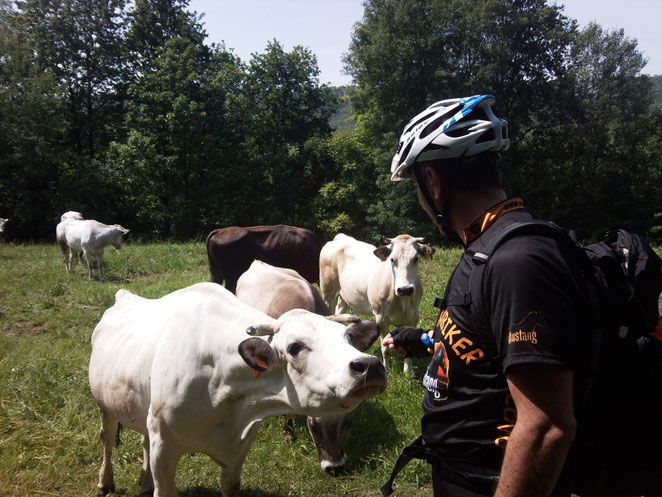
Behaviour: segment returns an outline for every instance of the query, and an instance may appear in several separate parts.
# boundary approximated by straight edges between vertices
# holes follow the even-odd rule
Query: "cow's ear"
[[[360,351],[363,352],[371,346],[379,336],[379,326],[375,321],[369,320],[364,320],[350,324],[346,329],[346,331],[350,344]]]
[[[390,254],[391,254],[391,250],[389,247],[385,246],[380,246],[375,249],[373,253],[376,256],[382,261],[386,261]]]
[[[432,260],[432,257],[435,251],[434,247],[426,244],[418,243],[415,246],[418,253],[422,256],[427,260]]]
[[[269,344],[264,340],[256,337],[252,337],[241,342],[238,347],[239,354],[246,363],[253,369],[258,372],[264,372],[271,368],[276,361],[276,354]]]

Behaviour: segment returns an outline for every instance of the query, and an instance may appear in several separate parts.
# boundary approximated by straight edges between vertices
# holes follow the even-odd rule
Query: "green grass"
[[[204,243],[164,244],[127,244],[121,251],[106,250],[103,282],[88,281],[86,266],[78,264],[66,275],[61,254],[56,245],[22,245],[0,244],[0,497],[37,495],[94,496],[102,450],[98,437],[99,424],[95,403],[88,389],[87,374],[91,332],[106,308],[113,304],[116,291],[121,287],[145,297],[156,298],[193,283],[209,280]],[[347,469],[338,475],[324,474],[319,468],[316,452],[302,416],[295,421],[295,440],[287,444],[281,440],[281,419],[266,419],[243,467],[241,497],[380,496],[379,487],[386,481],[401,449],[420,434],[422,388],[419,382],[394,371],[385,394],[364,403],[349,415],[345,438]],[[219,496],[219,468],[205,455],[184,456],[178,465],[177,482],[181,496]],[[115,477],[118,495],[137,496],[141,459],[139,435],[124,429],[121,444],[114,454]],[[432,305],[434,295],[441,295],[446,281],[461,252],[437,250],[434,263],[422,264],[425,293],[421,307],[421,325],[431,326],[438,312]],[[432,496],[429,473],[425,462],[413,461],[396,480],[397,495],[423,497]],[[426,364],[422,361],[414,364],[420,377]],[[379,354],[376,344],[370,352]]]

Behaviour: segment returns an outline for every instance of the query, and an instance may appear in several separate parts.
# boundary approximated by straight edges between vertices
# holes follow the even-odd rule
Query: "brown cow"
[[[317,235],[306,229],[282,225],[275,226],[229,227],[212,231],[207,238],[207,251],[212,283],[224,284],[229,291],[235,291],[238,278],[248,269],[253,261],[258,259],[274,266],[294,269],[310,283],[319,282],[319,256],[322,244]]]
[[[236,295],[240,300],[276,319],[282,314],[294,308],[300,308],[326,316],[330,316],[331,312],[316,289],[295,271],[290,269],[277,267],[255,260],[237,282]],[[321,467],[325,472],[345,467],[345,458],[341,443],[341,430],[346,414],[321,417],[307,417],[307,423],[310,434],[316,446]],[[364,351],[373,343],[362,343],[359,350]],[[289,432],[287,420],[284,431]],[[378,329],[377,324],[371,321],[369,323]]]

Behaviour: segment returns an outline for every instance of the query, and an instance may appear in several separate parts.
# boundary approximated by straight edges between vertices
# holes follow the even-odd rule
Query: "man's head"
[[[410,120],[400,138],[397,151],[392,161],[391,170],[393,181],[408,179],[416,183],[421,204],[445,235],[451,236],[448,223],[451,205],[451,197],[460,193],[472,192],[501,187],[500,177],[496,166],[499,151],[507,149],[509,145],[507,122],[495,116],[490,106],[495,101],[491,95],[480,95],[471,97],[450,99],[437,102]]]

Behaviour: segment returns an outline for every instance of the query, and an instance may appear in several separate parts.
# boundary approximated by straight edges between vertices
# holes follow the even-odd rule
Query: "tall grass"
[[[95,404],[88,387],[87,372],[91,332],[106,308],[113,304],[116,291],[122,287],[144,297],[157,298],[193,283],[209,280],[204,243],[162,244],[127,244],[121,251],[107,250],[104,269],[105,282],[87,280],[87,268],[79,263],[66,275],[59,249],[54,245],[0,245],[0,497],[45,495],[74,496],[94,496],[102,450],[98,438],[99,422]],[[265,421],[243,467],[241,496],[250,497],[378,496],[402,448],[420,435],[421,400],[423,393],[420,382],[393,371],[385,394],[364,403],[350,414],[344,436],[347,466],[339,475],[324,474],[319,468],[315,448],[308,435],[304,417],[295,421],[295,441],[286,443],[281,440],[282,421],[276,417]],[[181,459],[177,473],[177,484],[182,496],[219,495],[219,468],[204,455],[191,455]],[[139,436],[125,430],[114,458],[117,494],[137,497],[141,455]],[[435,254],[435,262],[422,264],[425,293],[421,308],[421,324],[431,326],[436,314],[432,301],[440,295],[460,251],[440,251]],[[403,471],[396,482],[397,496],[432,496],[428,467],[416,460]],[[414,363],[420,378],[426,364],[422,361]],[[376,344],[370,351],[378,356]]]

